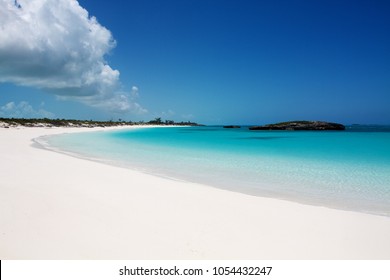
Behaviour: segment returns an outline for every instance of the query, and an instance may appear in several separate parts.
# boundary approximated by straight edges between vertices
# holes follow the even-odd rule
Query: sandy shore
[[[43,135],[92,129],[71,128],[32,128],[10,129],[0,128],[0,259],[390,259],[390,218],[305,205],[272,199],[251,196],[217,189],[202,185],[170,180],[130,170],[81,159],[33,147],[31,139]]]

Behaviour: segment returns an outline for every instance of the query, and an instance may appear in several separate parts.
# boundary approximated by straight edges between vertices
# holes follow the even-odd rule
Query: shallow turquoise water
[[[175,127],[171,128],[147,128],[106,132],[95,132],[60,135],[47,138],[49,145],[77,155],[160,175],[214,186],[235,191],[296,201],[311,204],[390,216],[390,132],[372,128],[364,129],[354,129],[338,132],[251,131],[244,127],[240,129],[224,129],[220,127]]]

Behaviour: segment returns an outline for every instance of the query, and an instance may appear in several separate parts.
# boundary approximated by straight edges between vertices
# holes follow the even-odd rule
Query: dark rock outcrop
[[[225,125],[227,126],[223,126],[223,128],[241,128],[241,126],[231,125]]]
[[[285,122],[273,124],[270,124],[262,126],[257,126],[249,127],[250,130],[345,130],[345,126],[341,124],[319,121],[292,121],[288,122]]]

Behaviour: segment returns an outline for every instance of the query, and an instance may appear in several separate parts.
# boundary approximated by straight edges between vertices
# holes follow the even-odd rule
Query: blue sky
[[[0,116],[46,116],[60,118],[149,120],[156,117],[178,121],[189,120],[207,124],[260,124],[290,120],[322,120],[346,123],[368,123],[390,124],[390,5],[388,1],[351,1],[191,0],[133,0],[127,1],[79,0],[80,7],[68,6],[71,1],[61,0],[57,7],[36,8],[27,2],[46,2],[42,0],[18,1],[22,8],[15,10],[10,0],[0,0],[1,5],[8,5],[8,14],[0,18],[0,26],[9,31],[7,39],[15,35],[15,30],[25,27],[29,38],[16,38],[8,44],[0,44]],[[16,22],[15,16],[23,18],[23,13],[36,13],[43,24],[30,31],[24,21]],[[22,48],[19,54],[12,45],[24,39],[24,45],[37,47]],[[97,23],[91,20],[91,16],[97,17]],[[22,53],[23,61],[16,63]],[[78,81],[77,75],[85,77]],[[42,60],[34,63],[24,62]]]

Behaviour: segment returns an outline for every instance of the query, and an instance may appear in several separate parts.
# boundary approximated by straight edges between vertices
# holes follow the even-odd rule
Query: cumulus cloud
[[[10,102],[0,107],[0,116],[2,117],[13,118],[53,118],[54,114],[45,110],[41,108],[36,110],[29,103],[25,101],[23,101],[17,104],[14,102]]]
[[[134,88],[128,93],[121,91],[120,76],[119,71],[111,68],[105,60],[105,56],[115,47],[116,43],[110,31],[98,23],[96,17],[90,17],[87,11],[75,0],[58,0],[54,1],[46,0],[0,0],[0,82],[11,82],[19,85],[36,87],[56,95],[63,99],[70,99],[79,101],[90,106],[97,107],[116,112],[125,112],[129,111],[140,113],[147,111],[134,101]],[[138,97],[138,87],[136,91]]]

